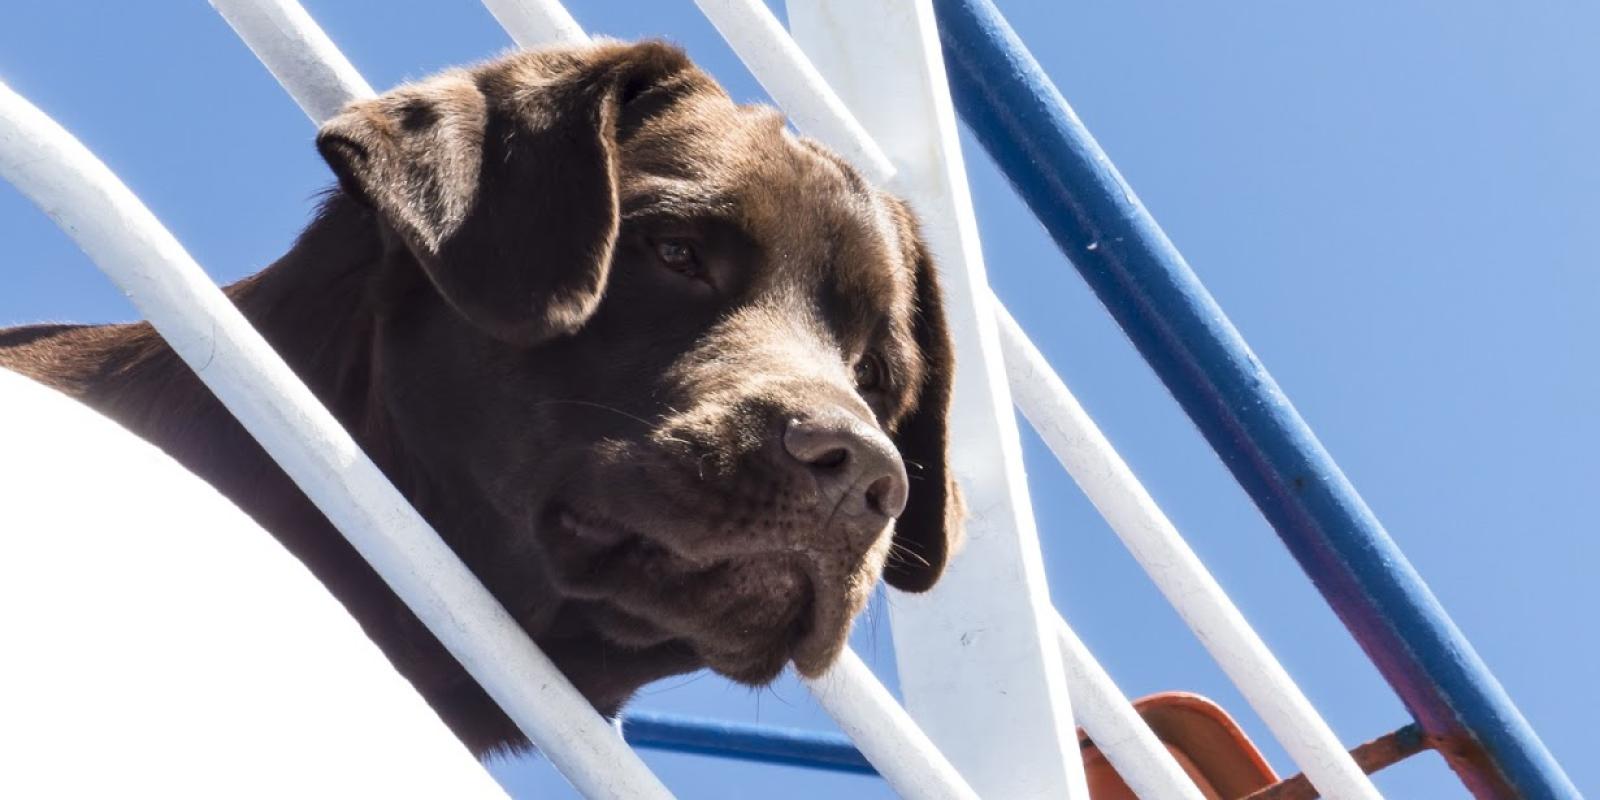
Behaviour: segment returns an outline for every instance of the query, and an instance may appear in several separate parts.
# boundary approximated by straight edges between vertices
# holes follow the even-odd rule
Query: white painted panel
[[[0,666],[0,797],[321,797],[476,798],[505,795],[320,583],[267,533],[211,488],[158,450],[69,399],[0,368],[0,564],[0,626],[6,640]]]
[[[1049,595],[1023,469],[1020,442],[1002,364],[985,271],[931,8],[925,0],[788,0],[789,22],[799,44],[897,169],[894,188],[908,198],[922,218],[928,242],[940,266],[959,365],[951,427],[953,464],[969,502],[968,542],[941,583],[925,596],[895,595],[890,607],[903,694],[911,714],[981,796],[1000,798],[1087,798],[1086,790]]]

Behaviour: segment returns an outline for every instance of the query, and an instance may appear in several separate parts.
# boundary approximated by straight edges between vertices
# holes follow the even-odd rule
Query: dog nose
[[[907,503],[908,483],[904,465],[897,451],[885,434],[841,409],[788,421],[783,434],[783,448],[799,467],[810,472],[826,495],[886,517],[898,517]]]

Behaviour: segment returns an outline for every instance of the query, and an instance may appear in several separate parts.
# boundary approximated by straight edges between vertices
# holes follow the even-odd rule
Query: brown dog
[[[515,55],[355,103],[321,129],[316,143],[341,183],[287,256],[226,292],[593,704],[610,715],[644,682],[705,666],[750,685],[770,681],[789,660],[810,676],[830,665],[879,575],[901,590],[923,591],[935,582],[959,533],[960,502],[944,463],[952,358],[933,270],[906,206],[866,185],[849,166],[816,144],[791,135],[773,109],[737,106],[678,50],[663,44],[606,44]],[[0,333],[0,363],[81,399],[167,451],[240,505],[309,566],[475,753],[524,743],[517,731],[147,325],[35,326]]]

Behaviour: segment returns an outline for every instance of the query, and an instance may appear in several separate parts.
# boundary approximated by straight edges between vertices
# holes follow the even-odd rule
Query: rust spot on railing
[[[1422,732],[1419,726],[1413,723],[1360,745],[1351,751],[1352,758],[1364,772],[1371,774],[1408,758],[1426,749],[1439,749],[1447,743]],[[1251,793],[1241,800],[1313,800],[1320,796],[1303,773]]]

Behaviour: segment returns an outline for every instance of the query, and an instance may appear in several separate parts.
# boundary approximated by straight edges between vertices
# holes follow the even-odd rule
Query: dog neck
[[[234,487],[267,483],[276,495],[284,481],[262,481],[262,473],[275,470],[266,456],[148,323],[83,326],[41,326],[0,333],[0,364],[77,398],[164,450],[244,506]],[[225,293],[295,372],[359,440],[381,421],[369,390],[373,320],[364,298],[366,281],[382,252],[381,242],[359,208],[337,197],[330,201],[289,253],[259,273],[225,288]]]

